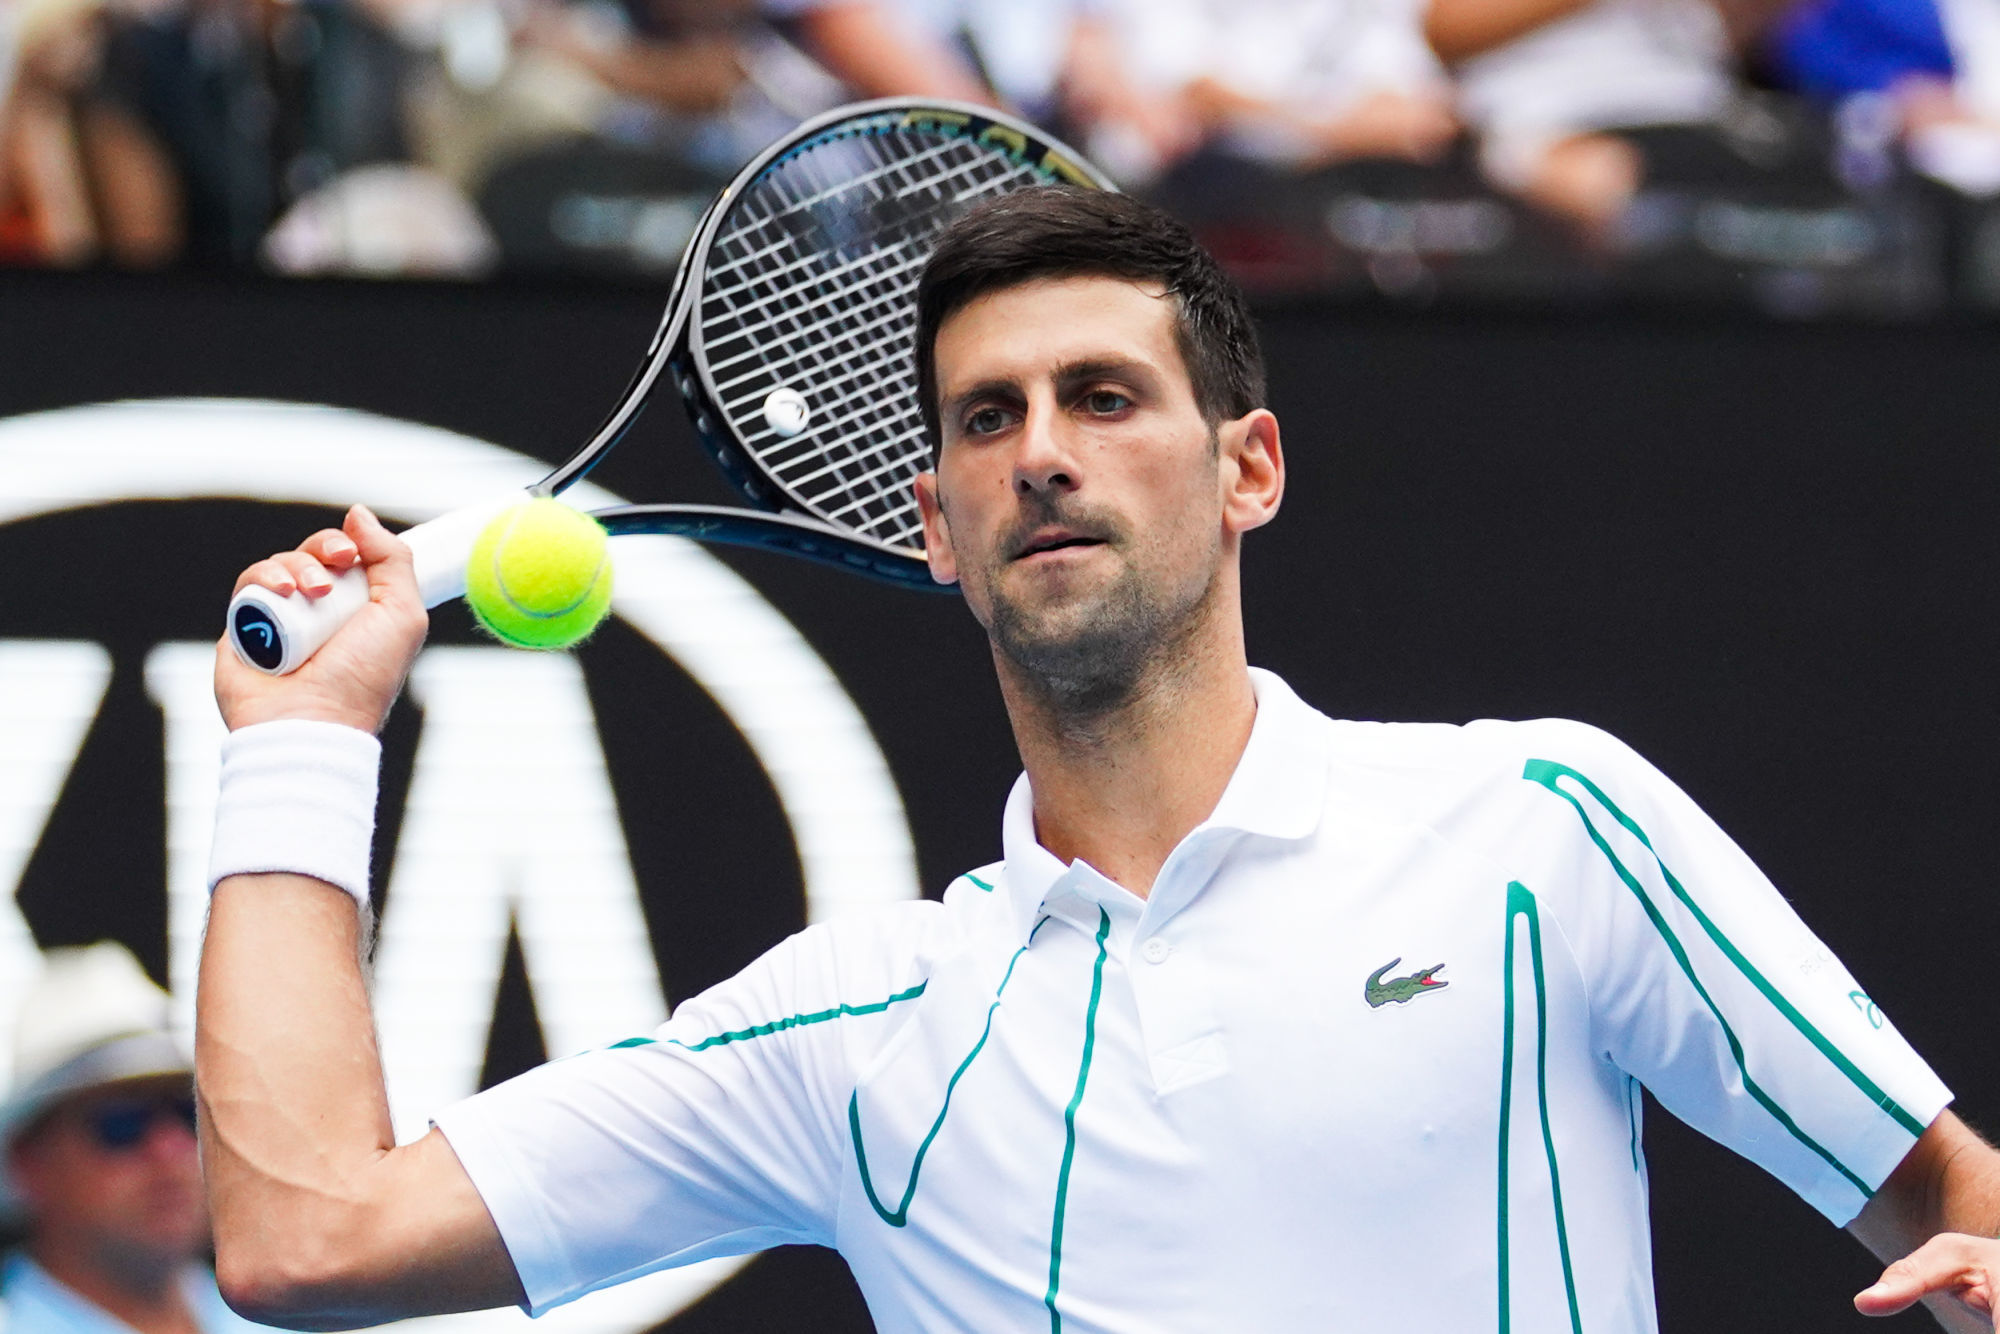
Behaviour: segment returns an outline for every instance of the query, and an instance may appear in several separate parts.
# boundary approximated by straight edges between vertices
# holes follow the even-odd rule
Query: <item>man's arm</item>
[[[2000,1280],[2000,1241],[1991,1240],[2000,1229],[2000,1153],[1947,1110],[1933,1122],[1848,1228],[1882,1260],[1892,1261],[1879,1281],[1856,1297],[1856,1307],[1867,1315],[1893,1315],[1921,1299],[1945,1328],[1970,1334],[1991,1334],[2000,1328],[1996,1313],[1996,1280]]]
[[[407,1316],[496,1306],[523,1301],[522,1289],[496,1227],[453,1151],[436,1131],[407,1147],[395,1147],[361,962],[364,927],[354,899],[341,889],[299,874],[230,875],[217,886],[203,951],[198,997],[197,1074],[203,1160],[214,1220],[218,1278],[229,1304],[254,1320],[304,1329],[344,1328]],[[369,572],[372,601],[310,662],[290,677],[267,678],[241,665],[225,644],[217,649],[217,699],[232,730],[259,722],[298,718],[377,730],[422,640],[425,623],[406,548],[363,510],[354,511],[343,533],[322,532],[296,551],[253,566],[242,582],[325,592],[332,571],[360,562]]]
[[[339,1329],[409,1316],[520,1303],[524,1296],[493,1221],[449,1145],[435,1129],[415,1144],[395,1148],[360,960],[361,926],[355,904],[345,892],[301,875],[232,876],[217,888],[202,957],[197,1054],[203,1160],[214,1219],[218,1279],[229,1304],[253,1320],[300,1329]]]

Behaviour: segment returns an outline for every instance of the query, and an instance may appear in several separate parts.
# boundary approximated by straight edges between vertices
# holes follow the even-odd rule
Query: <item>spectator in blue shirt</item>
[[[1831,105],[1847,107],[1850,128],[1878,125],[1884,138],[1899,138],[1911,163],[1921,172],[1971,195],[2000,194],[2000,7],[1989,0],[1801,0],[1780,17],[1765,38],[1765,56],[1777,83]]]

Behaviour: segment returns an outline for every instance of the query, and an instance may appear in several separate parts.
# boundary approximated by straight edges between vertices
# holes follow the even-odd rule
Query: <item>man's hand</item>
[[[2000,1264],[2000,1242],[1984,1239],[2000,1229],[2000,1154],[1949,1110],[1940,1113],[1848,1227],[1849,1231],[1889,1265],[1878,1282],[1855,1298],[1856,1308],[1867,1315],[1892,1315],[1921,1299],[1939,1324],[1957,1334],[1997,1334],[1993,1315]]]
[[[429,628],[427,613],[417,590],[409,549],[366,509],[356,505],[346,516],[343,528],[318,531],[296,549],[253,564],[238,579],[236,590],[255,583],[282,595],[298,591],[310,598],[327,594],[334,576],[358,565],[367,573],[371,600],[296,672],[285,676],[269,676],[242,663],[226,638],[218,644],[215,689],[224,720],[230,729],[286,718],[329,721],[371,732],[379,731]]]
[[[1937,1235],[1913,1252],[1888,1266],[1875,1284],[1854,1297],[1856,1309],[1869,1316],[1892,1315],[1902,1311],[1926,1296],[1949,1296],[1992,1323],[1994,1329],[2000,1332],[2000,1319],[1995,1319],[1995,1294],[2000,1288],[2000,1242],[1955,1232]]]

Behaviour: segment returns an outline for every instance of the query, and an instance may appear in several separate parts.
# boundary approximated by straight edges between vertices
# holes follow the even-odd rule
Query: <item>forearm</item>
[[[232,1303],[261,1321],[306,1329],[337,1329],[419,1315],[519,1303],[520,1286],[485,1207],[449,1147],[435,1131],[412,1145],[395,1148],[360,958],[363,924],[349,895],[316,880],[291,874],[230,876],[217,887],[201,964],[197,1061],[203,1158],[214,1224],[218,1276]]]
[[[2000,1156],[1949,1110],[1939,1116],[1850,1226],[1852,1233],[1885,1259],[1896,1259],[1943,1231],[1990,1237],[2000,1234]]]
[[[213,1212],[219,1270],[231,1295],[263,1310],[287,1304],[285,1293],[312,1287],[332,1266],[320,1248],[340,1248],[365,1221],[367,1176],[393,1145],[385,1093],[360,963],[362,921],[351,896],[319,881],[294,874],[229,876],[216,889],[201,963],[197,1063],[204,1168]]]
[[[1949,1233],[1988,1239],[2000,1234],[2000,1156],[1956,1116],[1947,1110],[1932,1124],[1848,1229],[1883,1262],[1898,1262],[1933,1239]],[[1924,1298],[1926,1306],[1944,1328],[1969,1334],[1992,1334],[1994,1321],[1941,1292]]]

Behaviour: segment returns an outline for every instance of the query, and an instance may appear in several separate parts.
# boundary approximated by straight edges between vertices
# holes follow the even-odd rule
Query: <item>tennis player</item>
[[[243,578],[311,593],[358,561],[374,600],[296,676],[263,677],[219,651],[217,693],[229,724],[198,1024],[202,1132],[224,1293],[257,1320],[321,1329],[514,1302],[534,1313],[657,1268],[796,1241],[839,1248],[883,1330],[1264,1331],[1387,1328],[1643,1331],[1655,1329],[1639,1089],[1784,1181],[1896,1265],[1859,1303],[1879,1312],[1925,1297],[1952,1329],[1989,1329],[1995,1231],[2000,1229],[2000,1158],[1945,1109],[1951,1096],[1744,855],[1673,784],[1613,738],[1573,722],[1373,725],[1330,720],[1246,660],[1238,591],[1242,543],[1279,511],[1286,471],[1246,305],[1182,226],[1128,197],[1043,190],[989,203],[946,234],[920,288],[919,379],[938,454],[918,484],[934,576],[957,583],[985,630],[1025,769],[1001,820],[1002,857],[925,901],[809,928],[679,1010],[660,1030],[546,1066],[447,1109],[419,1142],[393,1145],[361,965],[378,729],[425,634],[407,550],[363,510]]]

